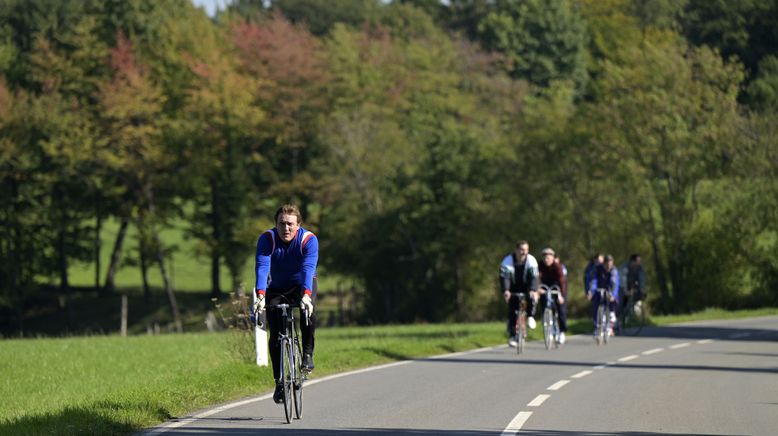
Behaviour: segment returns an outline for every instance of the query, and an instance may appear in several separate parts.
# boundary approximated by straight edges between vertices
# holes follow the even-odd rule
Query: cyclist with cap
[[[513,347],[517,346],[516,330],[517,314],[520,302],[518,297],[510,294],[515,293],[525,293],[528,297],[528,315],[527,323],[530,329],[537,327],[534,317],[534,303],[537,298],[538,282],[538,262],[529,252],[529,245],[527,241],[521,240],[516,245],[515,251],[505,256],[501,263],[500,270],[500,281],[504,298],[508,306],[508,318],[507,329],[509,336],[508,344]]]
[[[610,326],[607,333],[612,336],[612,326],[615,325],[616,319],[615,312],[618,300],[620,280],[618,270],[614,265],[614,257],[609,254],[605,256],[603,264],[597,266],[592,277],[587,294],[587,299],[592,302],[592,314],[595,325],[597,321],[597,309],[600,303],[600,295],[597,289],[605,289],[611,292],[609,300],[609,314]]]
[[[549,288],[553,286],[558,286],[560,290],[557,300],[560,333],[559,338],[559,344],[565,344],[565,333],[567,328],[566,309],[565,304],[568,290],[566,274],[561,263],[557,261],[556,254],[552,248],[546,248],[541,251],[542,260],[539,266],[539,275],[540,283]],[[548,297],[542,289],[540,290],[539,307],[544,308]]]

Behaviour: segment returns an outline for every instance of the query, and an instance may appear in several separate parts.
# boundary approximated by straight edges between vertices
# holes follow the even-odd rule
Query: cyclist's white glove
[[[301,303],[303,308],[307,313],[309,316],[313,314],[313,306],[311,298],[308,294],[305,294],[302,298]]]
[[[266,303],[264,294],[258,294],[255,300],[255,313],[259,313],[264,312]]]

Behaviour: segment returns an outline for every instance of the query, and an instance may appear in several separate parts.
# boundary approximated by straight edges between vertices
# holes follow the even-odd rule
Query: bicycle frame
[[[608,332],[608,327],[612,327],[609,317],[610,313],[610,304],[611,292],[609,289],[600,288],[596,289],[600,296],[597,311],[595,330],[595,339],[598,345],[607,343],[609,339]]]
[[[544,310],[543,322],[544,334],[544,340],[546,349],[550,349],[552,342],[557,349],[559,344],[558,341],[560,330],[558,315],[558,304],[557,299],[561,292],[559,286],[553,285],[550,287],[546,285],[541,285],[539,289],[540,293],[546,296],[546,306]]]
[[[526,328],[527,320],[527,295],[522,292],[517,293],[511,293],[511,297],[517,297],[519,300],[519,307],[517,311],[516,329],[517,341],[517,354],[522,354],[524,350],[524,347],[527,335],[527,326]]]
[[[281,311],[281,326],[278,338],[280,350],[279,373],[284,389],[284,405],[286,421],[290,424],[292,416],[292,396],[294,396],[294,409],[297,420],[302,417],[302,386],[307,377],[301,367],[300,342],[295,322],[293,307],[300,307],[304,310],[306,325],[309,321],[309,313],[301,306],[283,303],[269,306],[268,310],[274,309]]]

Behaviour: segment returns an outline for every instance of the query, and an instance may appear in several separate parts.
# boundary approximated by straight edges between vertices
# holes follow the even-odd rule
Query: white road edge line
[[[706,344],[711,343],[714,341],[711,339],[705,339],[697,341],[698,344]]]
[[[664,351],[664,348],[653,348],[655,349],[648,350],[641,353],[641,354],[645,355],[649,355],[657,353]]]
[[[175,421],[161,424],[155,427],[149,429],[139,434],[141,436],[157,435],[185,425],[229,409],[272,398],[272,394],[266,394],[259,397],[242,400],[216,407],[188,417],[179,418]],[[307,381],[304,386],[309,386],[314,384],[339,378],[374,371],[407,364],[415,360],[406,360],[346,372],[323,377]],[[505,346],[499,347],[487,347],[461,352],[451,353],[443,355],[428,357],[428,359],[438,359],[463,355],[472,353],[476,353],[497,348],[507,347]]]
[[[619,362],[624,362],[636,359],[640,356],[637,355],[630,355],[618,359]]]
[[[526,405],[529,407],[539,407],[544,401],[550,397],[550,395],[546,394],[540,394],[534,399],[529,403]]]
[[[524,424],[534,412],[520,411],[512,420],[504,430],[501,434],[501,436],[507,436],[514,435],[519,432]]]
[[[570,377],[573,378],[577,378],[575,379],[581,378],[588,375],[593,373],[593,371],[589,370],[584,370]]]
[[[687,347],[691,345],[690,343],[686,342],[685,343],[681,343],[672,345],[668,348],[674,349],[677,349]]]
[[[567,380],[560,380],[547,388],[547,390],[550,390],[555,391],[560,389],[571,381]]]

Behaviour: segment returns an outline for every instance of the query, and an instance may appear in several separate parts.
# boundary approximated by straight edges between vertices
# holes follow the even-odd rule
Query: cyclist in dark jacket
[[[553,249],[547,247],[541,252],[542,260],[539,265],[539,273],[540,283],[548,287],[557,286],[561,289],[557,302],[560,332],[559,343],[564,345],[565,339],[565,334],[567,325],[566,321],[566,301],[568,290],[567,278],[562,264],[558,262]],[[541,294],[539,301],[539,307],[545,307],[547,295]]]
[[[590,284],[597,266],[603,264],[604,260],[604,256],[598,253],[591,259],[585,268],[583,277],[584,283],[583,288],[585,294],[588,294]]]

